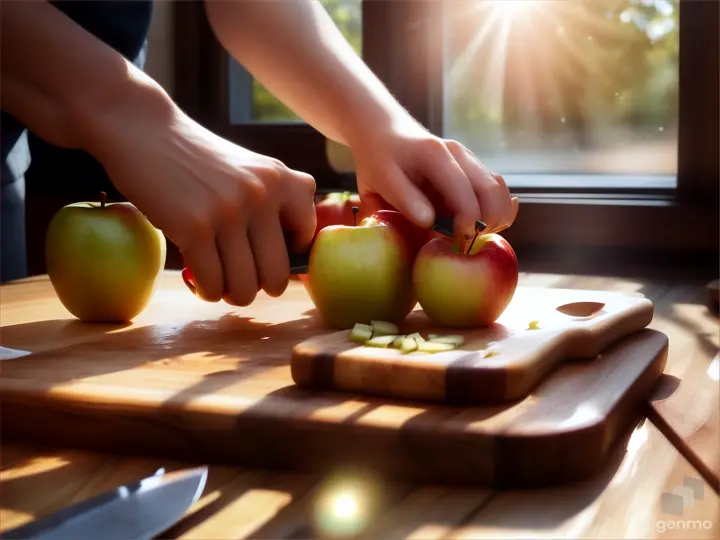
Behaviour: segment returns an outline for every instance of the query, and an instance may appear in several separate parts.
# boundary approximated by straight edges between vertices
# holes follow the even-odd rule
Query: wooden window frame
[[[579,259],[598,261],[602,257],[626,258],[642,253],[684,252],[688,256],[716,263],[718,248],[718,179],[720,175],[719,94],[718,83],[720,41],[718,29],[719,2],[680,0],[679,107],[677,190],[520,188],[512,190],[521,199],[521,210],[514,225],[504,233],[518,251],[541,257],[570,257],[578,269]],[[230,125],[228,110],[228,55],[216,40],[206,18],[202,1],[187,1],[175,3],[176,68],[175,99],[191,116],[216,133],[253,150],[281,159],[289,166],[314,174],[319,191],[355,190],[355,175],[333,172],[326,157],[326,139],[306,123]],[[443,114],[443,0],[416,0],[409,2],[390,0],[363,0],[363,59],[407,110],[433,133],[442,136]]]

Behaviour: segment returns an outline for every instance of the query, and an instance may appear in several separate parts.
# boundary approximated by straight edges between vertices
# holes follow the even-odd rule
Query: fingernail
[[[434,217],[433,215],[434,213],[432,209],[422,202],[417,201],[412,204],[411,211],[412,215],[420,222],[427,225],[431,225]]]

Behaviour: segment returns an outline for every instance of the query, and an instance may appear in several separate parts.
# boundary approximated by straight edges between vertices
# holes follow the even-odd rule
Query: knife
[[[300,253],[292,251],[292,239],[289,233],[285,233],[285,243],[288,251],[291,275],[307,274],[310,255],[310,249]],[[434,224],[431,229],[453,239],[454,235],[454,221],[452,217],[438,216]],[[181,272],[182,278],[186,286],[195,294],[195,290],[194,279],[191,270],[186,265]],[[483,231],[488,227],[482,220],[476,220],[476,233]],[[354,206],[353,211],[358,208]]]
[[[167,473],[162,468],[152,476],[131,484],[122,486],[0,535],[3,539],[72,540],[112,540],[151,540],[179,521],[188,509],[200,496],[204,490],[208,471],[206,466]]]

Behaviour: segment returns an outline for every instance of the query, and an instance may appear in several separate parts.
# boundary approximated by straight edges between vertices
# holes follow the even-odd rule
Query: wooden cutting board
[[[608,465],[613,450],[632,427],[665,365],[668,343],[665,334],[645,329],[611,345],[593,360],[563,362],[522,400],[490,406],[453,405],[298,387],[292,380],[290,364],[293,347],[307,340],[329,334],[308,311],[312,307],[302,287],[293,287],[280,299],[261,299],[249,309],[235,309],[222,304],[206,305],[183,291],[162,291],[138,324],[48,350],[0,363],[0,418],[3,438],[86,448],[110,452],[238,464],[246,466],[326,472],[347,466],[360,467],[398,480],[496,486],[540,486],[586,478]],[[624,302],[643,307],[642,299],[605,293],[527,290],[517,298],[551,299],[554,307],[569,297],[586,301],[602,298],[609,306]],[[539,319],[541,331],[551,332],[552,322],[538,315],[544,309],[535,300],[522,309],[524,321]],[[585,349],[578,344],[574,350],[588,357],[602,340]],[[26,330],[33,335],[43,335],[43,321]],[[57,320],[48,320],[45,326],[57,332]],[[7,328],[8,335],[18,335],[22,328]],[[585,337],[600,333],[580,332]]]
[[[374,348],[351,342],[349,330],[315,337],[294,347],[291,366],[294,381],[302,387],[376,394],[390,397],[474,404],[499,404],[523,398],[558,364],[569,359],[592,359],[617,340],[643,329],[653,320],[653,304],[647,298],[617,293],[572,290],[519,288],[510,305],[494,326],[466,331],[431,326],[423,312],[414,312],[399,330],[403,335],[419,332],[426,339],[429,334],[462,335],[465,343],[455,350],[425,355],[405,354],[395,348]]]

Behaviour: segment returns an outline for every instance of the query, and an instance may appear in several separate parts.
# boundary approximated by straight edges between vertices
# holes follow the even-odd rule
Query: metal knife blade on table
[[[132,484],[124,485],[40,519],[1,534],[3,539],[72,540],[151,540],[178,522],[203,492],[208,474],[207,466],[166,473],[162,468],[152,476]]]
[[[287,233],[285,237],[286,246],[288,250],[290,266],[290,274],[295,275],[306,274],[308,270],[310,250],[300,253],[293,252],[290,246],[292,245],[291,238]],[[454,236],[454,221],[452,217],[439,216],[436,220],[431,229],[444,235],[451,238]],[[182,277],[185,284],[188,288],[194,292],[194,286],[192,282],[192,275],[186,266],[182,271]],[[487,225],[479,219],[476,223],[476,231],[481,232],[485,230]]]

